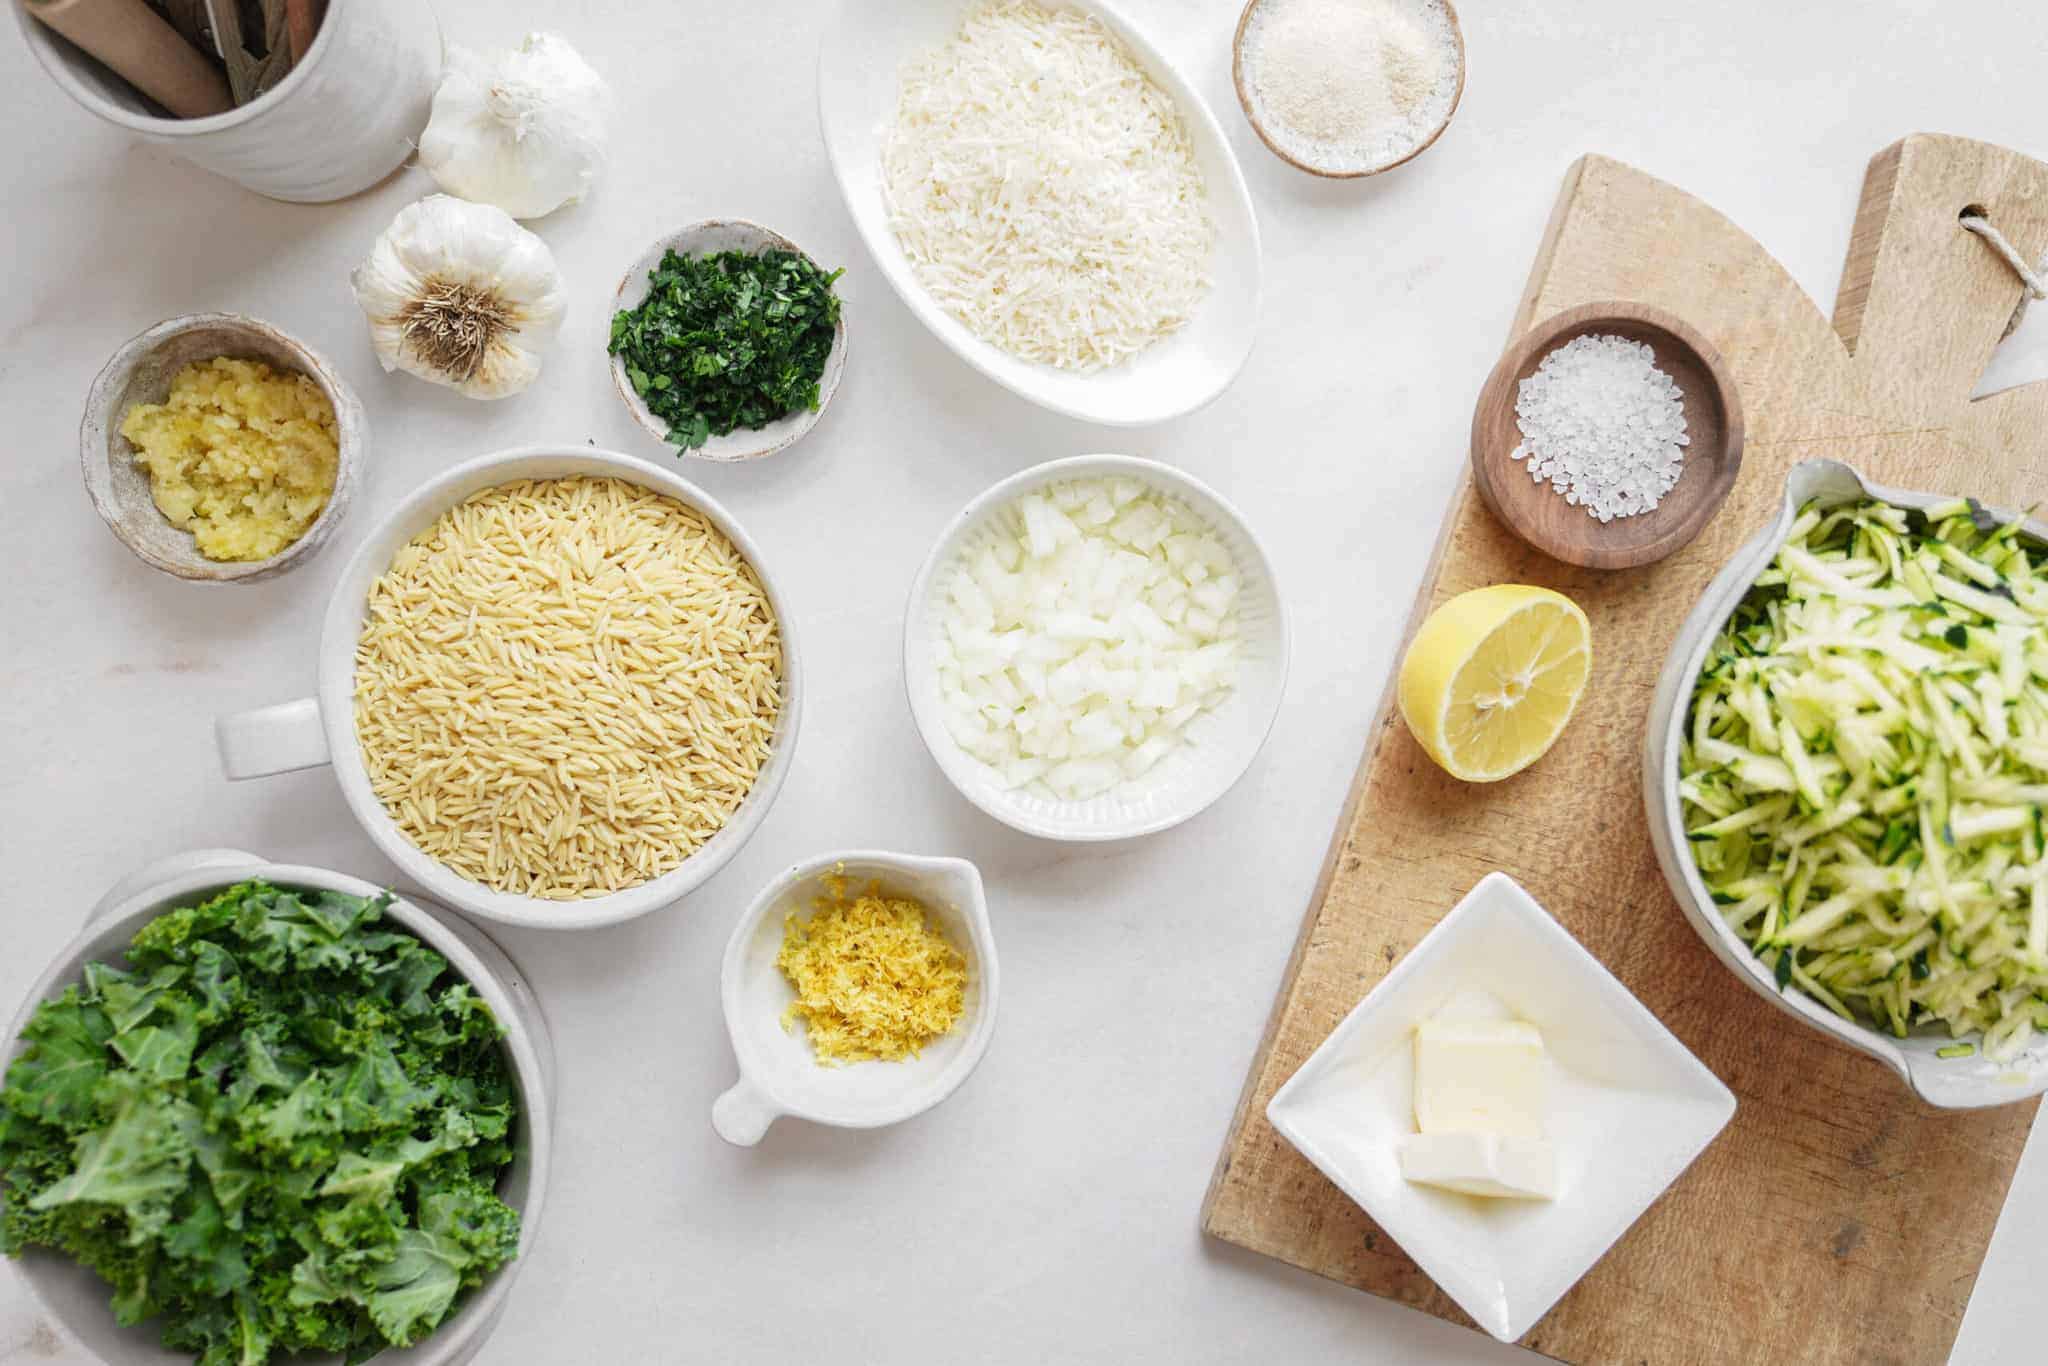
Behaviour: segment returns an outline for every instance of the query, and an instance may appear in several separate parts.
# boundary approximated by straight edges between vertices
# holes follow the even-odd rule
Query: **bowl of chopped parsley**
[[[552,1055],[546,1025],[504,953],[473,928],[340,873],[269,864],[232,851],[202,851],[147,870],[108,898],[37,984],[11,1029],[0,1088],[0,1243],[49,1315],[100,1359],[149,1363],[381,1362],[438,1366],[469,1360],[495,1325],[541,1213],[550,1144]]]
[[[847,330],[835,284],[844,270],[825,271],[784,236],[744,220],[709,220],[664,236],[637,259],[617,287],[608,344],[615,390],[640,426],[679,453],[717,461],[748,461],[784,450],[813,428],[833,396],[844,368]]]

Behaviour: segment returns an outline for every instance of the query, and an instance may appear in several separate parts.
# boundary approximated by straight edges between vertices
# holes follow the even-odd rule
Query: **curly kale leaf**
[[[382,924],[382,901],[248,883],[156,918],[133,939],[126,967],[90,964],[77,984],[36,1011],[0,1092],[0,1252],[42,1245],[68,1254],[109,1282],[119,1322],[160,1321],[162,1341],[206,1366],[253,1366],[299,1350],[337,1353],[353,1363],[421,1340],[518,1248],[519,1218],[494,1189],[513,1152],[517,1100],[492,1012],[427,944]]]

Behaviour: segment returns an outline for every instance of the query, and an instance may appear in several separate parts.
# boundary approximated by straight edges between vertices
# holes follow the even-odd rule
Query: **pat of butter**
[[[1426,1184],[1478,1197],[1550,1200],[1557,1196],[1556,1156],[1552,1144],[1539,1138],[1509,1137],[1483,1133],[1455,1132],[1408,1135],[1398,1148],[1402,1175],[1410,1182]]]
[[[1522,1021],[1439,1015],[1416,1027],[1414,1050],[1414,1105],[1417,1127],[1423,1135],[1467,1133],[1538,1139],[1544,1136],[1548,1083],[1548,1059],[1539,1030]]]

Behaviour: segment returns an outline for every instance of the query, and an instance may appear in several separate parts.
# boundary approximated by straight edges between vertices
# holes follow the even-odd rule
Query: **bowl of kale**
[[[542,1210],[551,1126],[552,1051],[545,1022],[517,970],[494,943],[463,921],[339,874],[219,851],[168,860],[116,889],[38,983],[11,1029],[0,1086],[0,1250],[17,1263],[43,1308],[85,1347],[107,1361],[256,1366],[266,1362],[380,1362],[444,1366],[469,1360],[496,1322]]]

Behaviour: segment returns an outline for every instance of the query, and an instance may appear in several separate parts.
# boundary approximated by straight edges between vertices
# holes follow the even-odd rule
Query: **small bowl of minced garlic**
[[[274,576],[311,557],[338,526],[350,500],[368,428],[361,403],[333,367],[316,352],[270,324],[238,315],[211,313],[179,316],[159,323],[124,344],[99,372],[90,391],[79,434],[84,481],[95,508],[121,542],[153,569],[201,583],[251,582]]]

